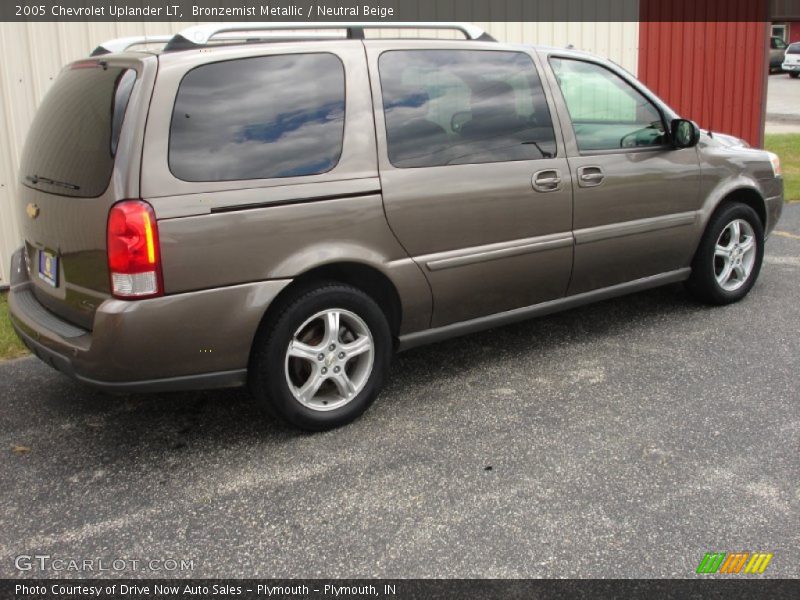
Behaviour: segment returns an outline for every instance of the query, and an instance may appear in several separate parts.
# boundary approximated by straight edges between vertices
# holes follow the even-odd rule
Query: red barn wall
[[[735,135],[758,147],[763,146],[763,127],[766,105],[769,24],[766,20],[767,0],[676,0],[669,2],[654,0],[640,0],[640,29],[638,77],[682,116],[694,120],[704,129]]]
[[[788,23],[788,43],[800,42],[800,21],[795,21]]]

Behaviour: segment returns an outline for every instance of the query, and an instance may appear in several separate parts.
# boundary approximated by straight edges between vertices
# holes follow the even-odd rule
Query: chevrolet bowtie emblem
[[[29,218],[35,219],[39,216],[40,211],[39,207],[34,203],[28,203],[26,208],[26,212]]]

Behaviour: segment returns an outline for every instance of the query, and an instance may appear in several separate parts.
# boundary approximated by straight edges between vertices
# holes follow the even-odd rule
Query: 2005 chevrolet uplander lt
[[[605,60],[570,50],[499,44],[471,24],[413,24],[462,31],[466,40],[364,39],[364,24],[334,24],[344,34],[334,38],[328,22],[301,38],[276,24],[195,26],[173,37],[160,53],[126,51],[138,39],[113,40],[63,70],[39,109],[22,158],[20,207],[25,243],[13,257],[10,311],[18,334],[40,358],[61,371],[106,390],[148,391],[249,385],[257,401],[298,427],[315,430],[341,425],[359,416],[378,395],[395,349],[409,347],[680,280],[702,301],[720,305],[743,299],[759,276],[765,237],[781,215],[783,186],[777,157],[728,136],[704,133],[680,117],[625,71]]]

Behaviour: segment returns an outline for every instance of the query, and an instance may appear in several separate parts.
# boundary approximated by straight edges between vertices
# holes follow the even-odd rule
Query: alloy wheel
[[[715,278],[720,287],[724,290],[730,292],[738,289],[747,282],[753,270],[757,254],[756,238],[753,228],[745,219],[735,219],[724,227],[717,240],[713,257]]]
[[[363,319],[354,313],[340,308],[333,308],[318,312],[304,322],[295,332],[286,350],[285,373],[288,386],[295,399],[307,408],[318,411],[330,411],[341,407],[353,400],[365,386],[371,374],[374,362],[374,342],[372,334]]]

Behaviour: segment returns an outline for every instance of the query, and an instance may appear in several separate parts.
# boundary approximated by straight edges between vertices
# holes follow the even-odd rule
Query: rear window
[[[800,43],[794,43],[789,46],[787,50],[787,54],[800,54]]]
[[[258,57],[213,63],[195,68],[184,77],[178,91],[172,117],[169,147],[169,165],[174,176],[187,181],[222,181],[289,177],[319,174],[333,169],[338,162],[342,151],[345,103],[344,67],[337,57],[328,53],[311,53]]]
[[[95,61],[74,64],[62,71],[38,109],[27,138],[20,168],[22,183],[30,187],[61,195],[80,197],[95,197],[101,195],[109,184],[123,120],[136,78],[136,72],[132,69],[106,67]]]

